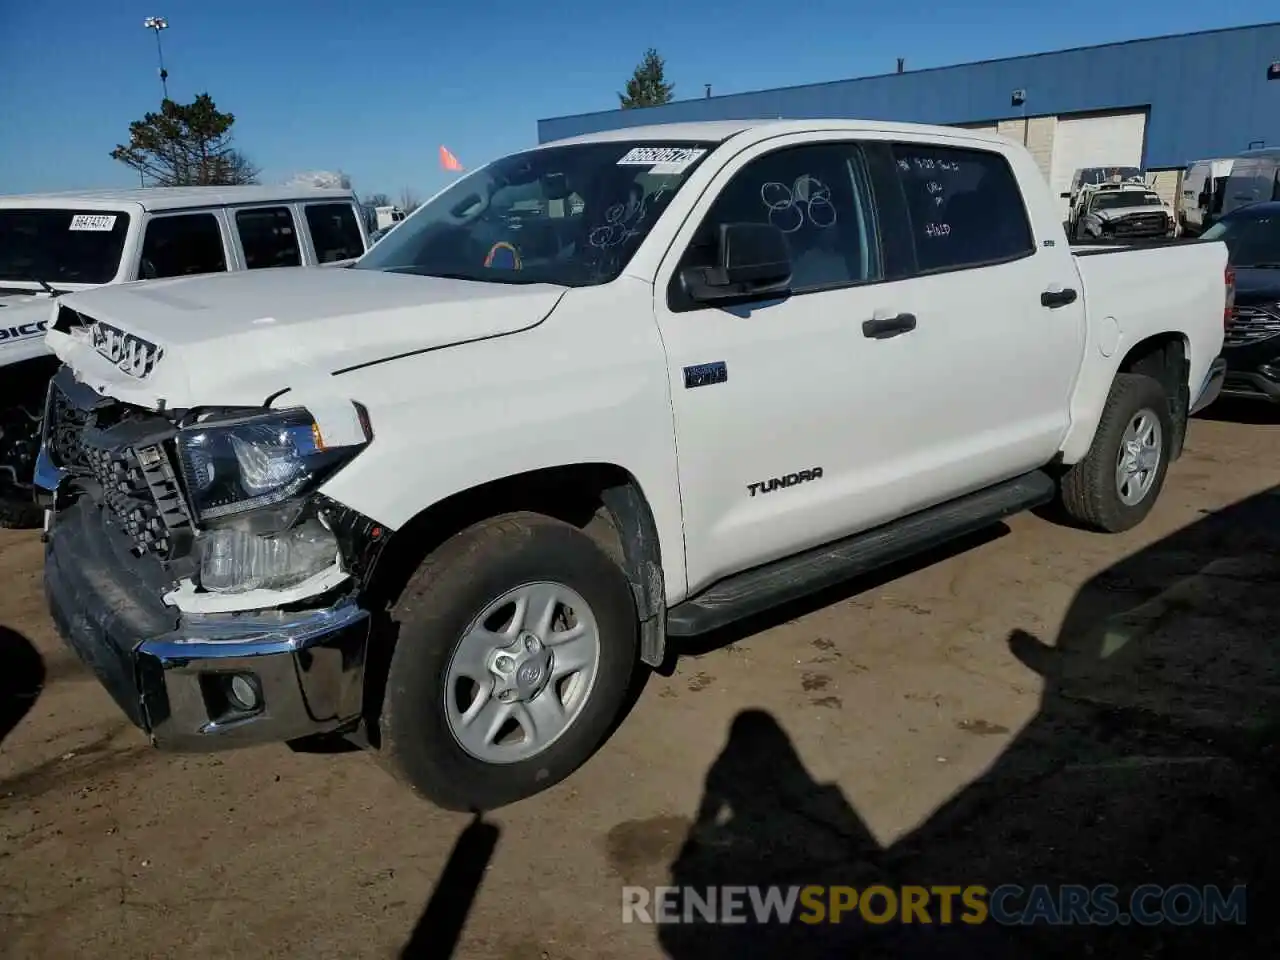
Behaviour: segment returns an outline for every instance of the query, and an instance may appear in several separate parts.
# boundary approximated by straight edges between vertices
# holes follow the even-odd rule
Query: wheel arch
[[[370,575],[367,592],[375,609],[387,609],[395,600],[422,559],[455,534],[484,519],[504,513],[527,510],[551,516],[576,526],[595,540],[621,567],[631,586],[641,630],[640,661],[658,667],[665,656],[666,594],[662,544],[652,508],[641,484],[628,469],[610,462],[585,462],[533,469],[493,480],[454,493],[420,511],[392,533]]]
[[[1160,383],[1169,401],[1169,412],[1174,434],[1171,440],[1170,461],[1180,458],[1185,439],[1190,401],[1190,346],[1188,337],[1180,331],[1166,331],[1146,338],[1133,345],[1121,360],[1117,373],[1130,373],[1148,376]]]

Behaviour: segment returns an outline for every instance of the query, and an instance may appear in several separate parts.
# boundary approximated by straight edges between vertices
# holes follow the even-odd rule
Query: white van
[[[1222,208],[1222,215],[1254,203],[1280,200],[1280,148],[1266,148],[1246,152],[1235,158],[1230,175],[1225,186]]]
[[[358,203],[351,189],[259,186],[197,186],[0,196],[0,528],[32,525],[39,522],[30,487],[38,445],[38,427],[48,383],[59,363],[44,341],[51,314],[50,298],[99,286],[279,267],[323,267],[348,265],[371,246]]]
[[[1231,174],[1235,160],[1231,158],[1197,160],[1188,166],[1184,174],[1179,207],[1179,222],[1184,235],[1196,236],[1206,229],[1221,215],[1227,181]]]

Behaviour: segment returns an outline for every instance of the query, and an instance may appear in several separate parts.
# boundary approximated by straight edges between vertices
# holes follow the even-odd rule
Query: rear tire
[[[418,567],[391,612],[395,640],[382,707],[380,759],[389,770],[422,797],[448,810],[491,810],[534,795],[563,780],[585,763],[610,733],[626,702],[637,660],[637,616],[631,589],[622,571],[592,539],[573,526],[537,513],[513,513],[483,521],[450,538]],[[519,727],[520,741],[498,735],[513,723]]]
[[[1160,383],[1149,376],[1121,373],[1114,380],[1088,454],[1065,473],[1060,489],[1063,508],[1075,521],[1102,532],[1123,532],[1142,522],[1150,512],[1164,485],[1174,433],[1167,395]]]

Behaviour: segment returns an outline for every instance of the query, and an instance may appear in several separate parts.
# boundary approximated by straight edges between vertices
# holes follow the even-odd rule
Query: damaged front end
[[[373,440],[364,408],[349,402],[349,418],[325,418],[325,430],[304,408],[157,410],[113,399],[77,380],[65,365],[49,385],[36,481],[46,507],[46,596],[58,629],[130,717],[159,747],[198,750],[351,730],[360,722],[369,618],[360,596],[388,534],[379,524],[319,494],[320,485]]]

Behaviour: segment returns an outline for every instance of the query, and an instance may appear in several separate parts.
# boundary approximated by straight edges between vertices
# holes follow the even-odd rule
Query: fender
[[[323,485],[320,492],[395,531],[424,511],[459,494],[523,474],[582,464],[612,464],[634,478],[653,524],[634,523],[635,553],[628,557],[628,573],[643,610],[654,617],[655,571],[645,564],[658,563],[667,607],[683,600],[688,591],[668,364],[651,313],[651,291],[638,281],[625,277],[607,287],[570,289],[547,322],[519,334],[455,346],[349,372],[327,380],[327,394],[358,401],[367,409],[374,438],[369,446]],[[618,520],[643,513],[627,494],[611,494],[607,506]],[[277,401],[310,403],[322,384],[314,383]]]

